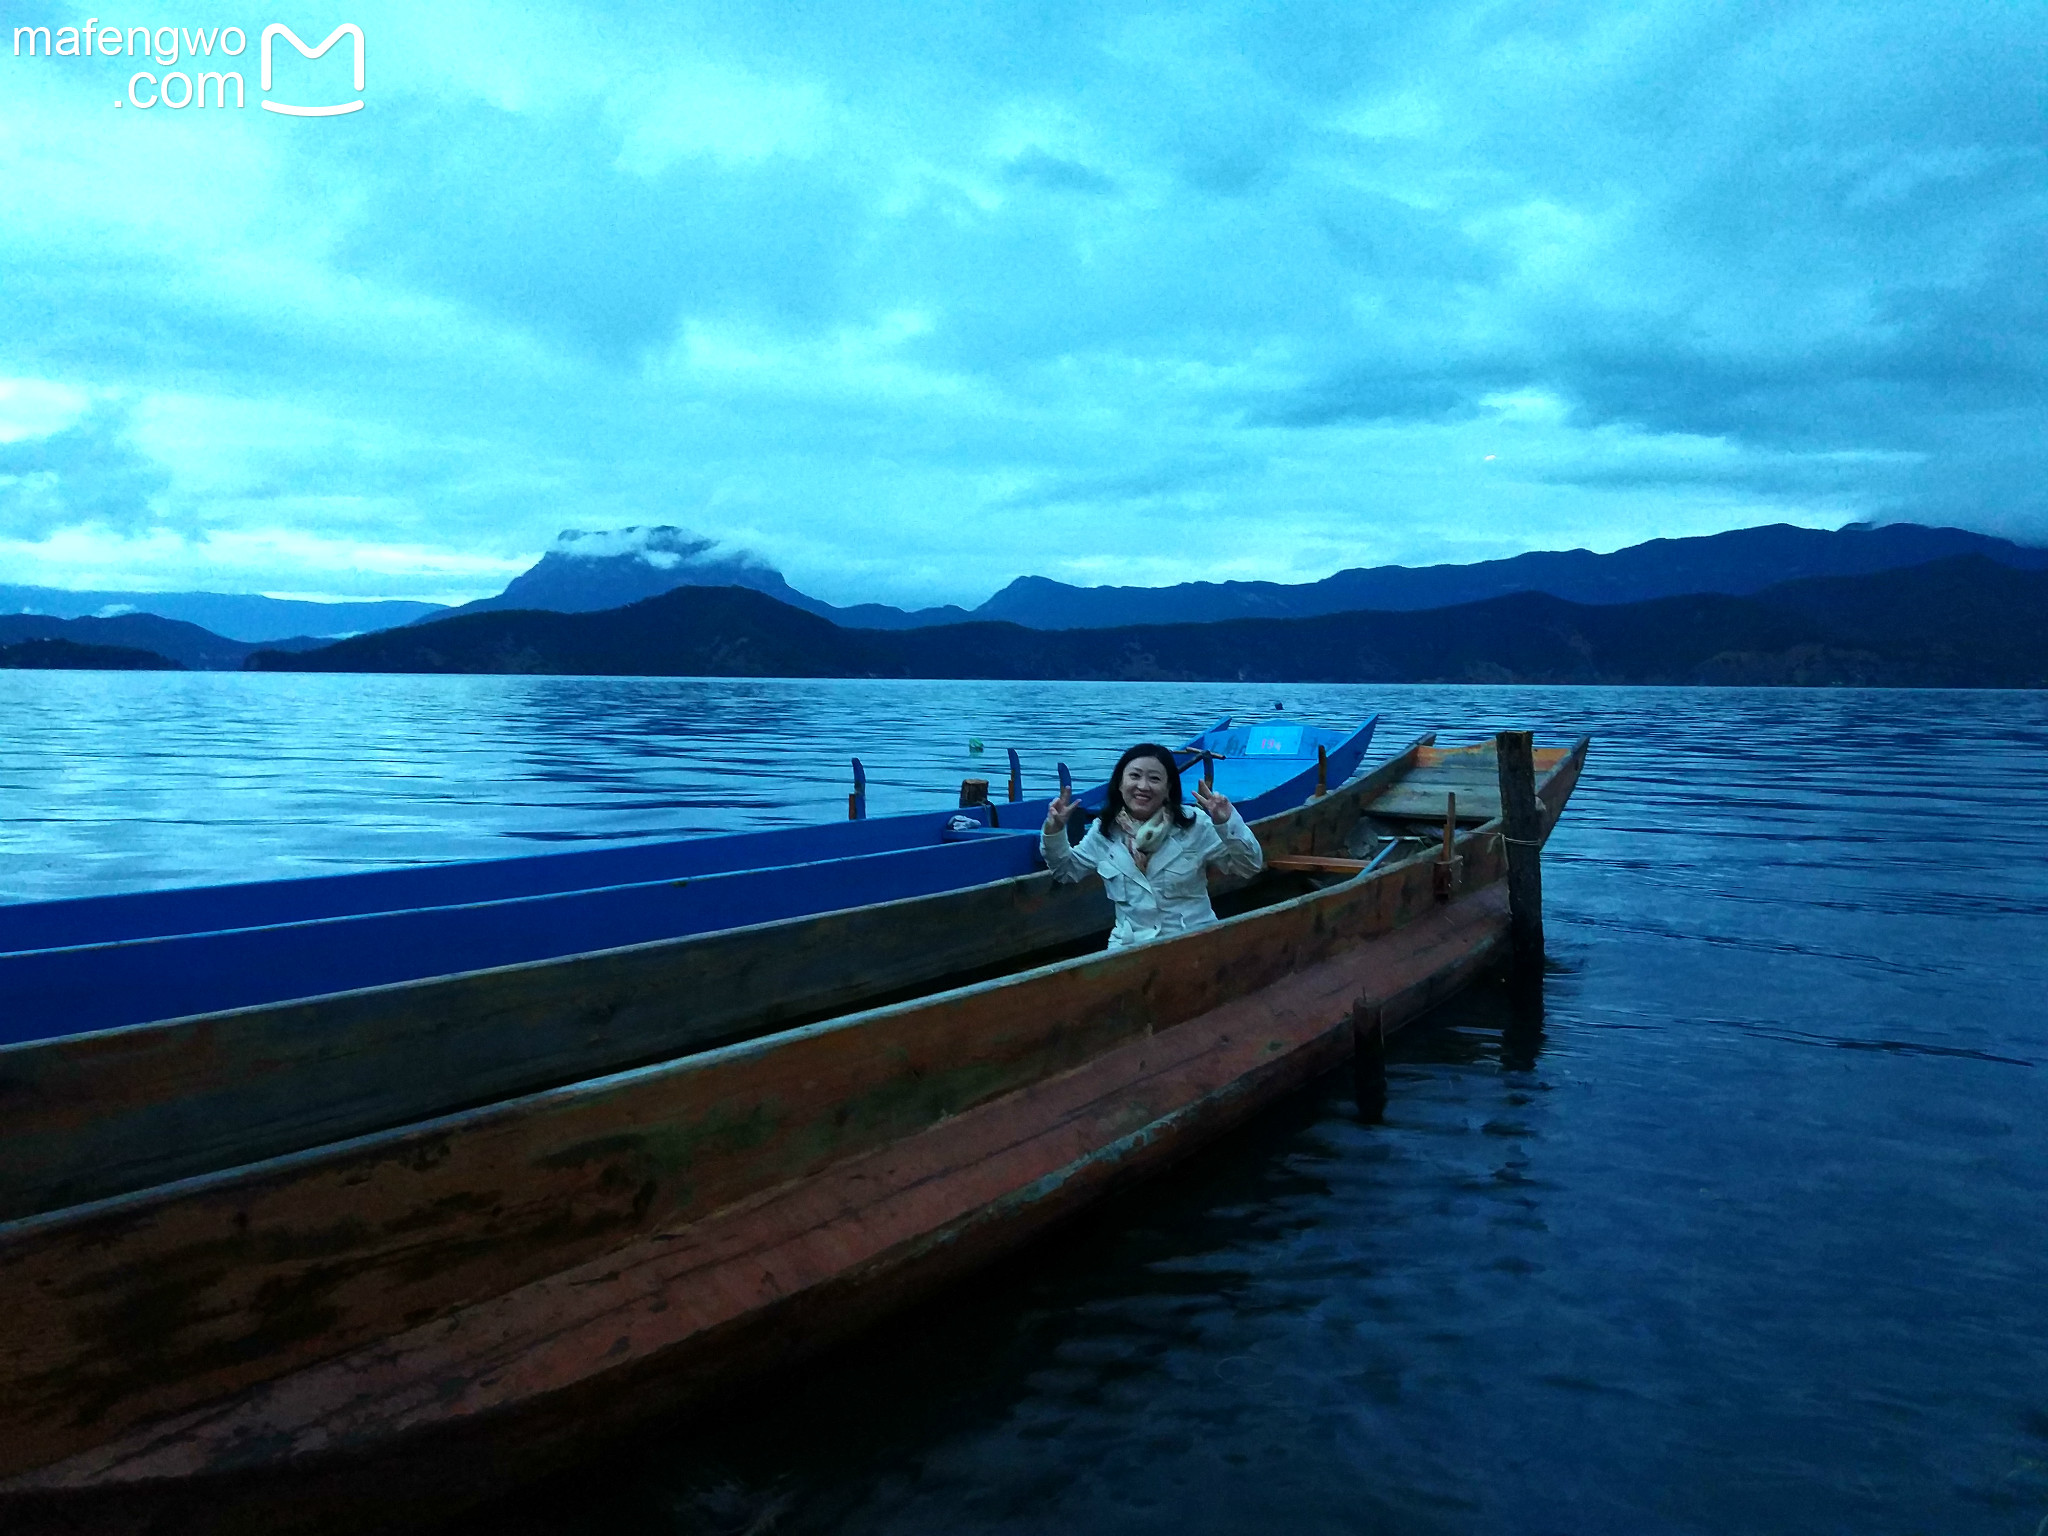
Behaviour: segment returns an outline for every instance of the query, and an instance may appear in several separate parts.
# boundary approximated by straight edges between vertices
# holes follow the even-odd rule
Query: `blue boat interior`
[[[879,819],[573,853],[0,907],[0,1046],[652,942],[953,890],[1031,873],[1042,867],[1037,844],[1049,796]],[[1316,792],[1322,748],[1321,782],[1334,789],[1361,768],[1377,718],[1350,734],[1288,722],[1233,728],[1227,719],[1183,748],[1250,819],[1292,808]],[[1100,808],[1106,785],[1080,794],[1083,808]]]

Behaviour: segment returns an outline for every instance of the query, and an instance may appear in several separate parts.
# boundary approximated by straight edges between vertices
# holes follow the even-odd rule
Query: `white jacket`
[[[1221,827],[1197,809],[1192,827],[1172,831],[1141,873],[1121,837],[1105,836],[1097,819],[1077,846],[1069,843],[1066,829],[1042,833],[1041,852],[1056,881],[1077,883],[1093,872],[1100,875],[1117,914],[1107,947],[1114,949],[1182,933],[1217,921],[1209,899],[1205,869],[1214,864],[1230,874],[1247,877],[1264,867],[1259,843],[1235,808]]]

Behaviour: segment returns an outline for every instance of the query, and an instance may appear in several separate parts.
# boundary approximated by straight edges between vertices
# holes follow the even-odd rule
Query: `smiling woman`
[[[1196,787],[1200,817],[1183,809],[1181,782],[1173,751],[1156,743],[1140,743],[1122,754],[1111,777],[1101,818],[1074,847],[1065,832],[1076,805],[1064,787],[1049,808],[1042,836],[1042,854],[1057,881],[1073,883],[1098,873],[1117,914],[1107,947],[1115,949],[1188,931],[1217,921],[1209,899],[1207,873],[1212,865],[1232,877],[1247,878],[1263,867],[1261,847],[1227,797],[1213,792],[1205,781]]]

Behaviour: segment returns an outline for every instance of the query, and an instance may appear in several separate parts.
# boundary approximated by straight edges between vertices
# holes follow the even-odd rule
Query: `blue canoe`
[[[958,811],[942,809],[868,820],[861,804],[859,820],[483,860],[438,863],[331,875],[177,888],[0,906],[0,954],[485,902],[868,856],[936,845]],[[1232,733],[1227,718],[1182,749],[1191,756]],[[1082,794],[1083,803],[1100,804],[1102,785]],[[974,809],[968,813],[987,824],[991,812]],[[855,759],[856,784],[864,791],[864,775]]]
[[[1040,867],[1036,833],[1049,803],[1044,797],[976,807],[639,846],[0,907],[0,1045],[51,1038],[623,947],[948,891],[1031,874]],[[1376,725],[1376,717],[1351,734],[1288,722],[1236,727],[1224,721],[1181,749],[1191,774],[1203,765],[1249,820],[1290,808],[1359,771]],[[1102,785],[1081,794],[1082,805],[1101,805]]]

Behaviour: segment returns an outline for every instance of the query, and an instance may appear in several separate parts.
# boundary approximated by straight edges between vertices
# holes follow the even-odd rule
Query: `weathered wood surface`
[[[1417,765],[1432,749],[1433,733],[1417,738],[1409,746],[1334,793],[1306,805],[1282,818],[1255,823],[1266,858],[1291,855],[1344,855],[1349,834],[1362,810],[1415,770]]]
[[[15,1325],[0,1348],[0,1471],[50,1460],[151,1415],[176,1411],[601,1253],[663,1223],[680,1222],[883,1143],[1274,980],[1425,911],[1431,899],[1427,863],[1415,861],[1158,945],[1065,963],[993,983],[774,1036],[0,1228],[0,1298]],[[1471,866],[1492,879],[1483,851]]]
[[[328,1143],[684,1053],[748,1033],[760,1033],[1108,930],[1112,913],[1097,883],[1056,888],[1044,873],[987,886],[739,930],[91,1035],[0,1048],[0,1120],[7,1128],[5,1161],[0,1161],[0,1220],[11,1220]],[[1274,849],[1308,844],[1409,763],[1426,738],[1323,803],[1259,820],[1253,830]]]
[[[1540,860],[1544,817],[1535,793],[1532,734],[1525,731],[1500,732],[1497,741],[1503,831],[1508,863],[1507,884],[1511,917],[1512,947],[1516,966],[1525,973],[1540,972],[1544,955]]]
[[[1446,795],[1455,794],[1458,802],[1458,819],[1461,824],[1481,824],[1501,816],[1501,808],[1496,748],[1492,741],[1471,747],[1451,749],[1428,748],[1419,756],[1412,772],[1368,806],[1369,814],[1380,818],[1442,821]],[[1536,769],[1539,774],[1550,771],[1562,762],[1571,749],[1544,749],[1537,754]]]
[[[11,1219],[329,1142],[701,1047],[743,1031],[771,1029],[908,985],[1107,930],[1112,913],[1098,887],[1056,887],[1042,874],[961,891],[655,944],[0,1049],[0,1118],[8,1128],[0,1175],[0,1218]]]
[[[1357,858],[1326,855],[1278,855],[1266,860],[1266,868],[1285,872],[1357,874],[1367,868],[1369,861]]]
[[[1479,893],[1152,1036],[1141,1037],[907,1137],[689,1225],[659,1230],[614,1252],[189,1414],[176,1416],[0,1486],[0,1501],[73,1489],[147,1491],[172,1481],[248,1475],[251,1446],[280,1477],[373,1457],[400,1441],[432,1447],[401,1474],[380,1458],[377,1487],[386,1498],[411,1475],[443,1490],[451,1479],[451,1432],[499,1435],[507,1418],[543,1419],[562,1442],[657,1407],[671,1407],[834,1336],[1023,1240],[1084,1201],[1167,1162],[1346,1056],[1355,1012],[1365,1006],[1390,1030],[1454,990],[1498,949],[1507,921],[1498,890]],[[523,1454],[545,1446],[551,1435],[526,1432]]]

